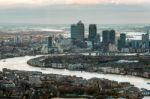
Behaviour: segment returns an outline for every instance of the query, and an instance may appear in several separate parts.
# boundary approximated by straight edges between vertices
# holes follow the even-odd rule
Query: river
[[[82,77],[88,79],[95,77],[99,78],[103,78],[116,81],[121,82],[129,82],[135,86],[139,88],[145,88],[149,90],[150,90],[150,85],[146,83],[150,82],[150,79],[141,78],[139,77],[129,76],[121,75],[107,74],[103,74],[93,73],[77,71],[72,71],[64,69],[58,69],[46,68],[46,70],[41,70],[41,68],[37,67],[33,67],[28,65],[27,62],[30,59],[37,57],[40,57],[38,56],[24,56],[26,57],[21,57],[9,58],[5,60],[7,61],[0,60],[0,70],[3,70],[1,69],[6,68],[14,70],[18,70],[35,71],[40,71],[40,72],[48,74],[49,73],[65,75],[76,75],[78,77]],[[146,98],[146,97],[143,99],[150,99],[150,97]]]

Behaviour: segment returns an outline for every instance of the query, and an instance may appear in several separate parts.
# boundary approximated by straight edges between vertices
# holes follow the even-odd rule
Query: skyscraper
[[[41,52],[45,54],[52,53],[54,53],[53,46],[53,37],[49,36],[45,38],[44,44],[42,44]]]
[[[103,44],[109,45],[109,43],[114,44],[115,44],[115,31],[113,30],[108,31],[110,30],[104,30],[102,33]]]
[[[90,24],[89,27],[89,32],[88,39],[93,42],[94,42],[95,39],[96,41],[97,32],[97,28],[96,24]]]
[[[78,41],[83,41],[84,39],[84,24],[80,21],[76,24],[72,24],[71,27],[71,38]]]
[[[144,48],[149,48],[149,32],[147,32],[147,33],[142,35],[142,42],[144,46]]]
[[[118,49],[120,52],[122,48],[125,48],[126,44],[126,34],[122,33],[121,32],[120,37],[118,40]]]
[[[49,36],[47,39],[48,49],[48,53],[50,53],[51,52],[53,43],[51,42],[53,42],[52,39],[53,41],[52,37]]]
[[[76,24],[72,24],[71,27],[71,39],[76,39],[77,29],[77,25]]]
[[[47,39],[48,47],[51,48],[52,46],[52,37],[48,37]]]
[[[109,36],[110,34],[110,42],[111,44],[115,44],[115,31],[113,30],[111,30]]]
[[[109,31],[108,30],[104,30],[102,33],[102,39],[104,44],[109,44]]]

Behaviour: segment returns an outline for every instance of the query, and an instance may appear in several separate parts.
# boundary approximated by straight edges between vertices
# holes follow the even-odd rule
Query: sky
[[[22,23],[43,24],[68,24],[75,23],[80,20],[81,20],[85,23],[90,24],[90,23],[103,24],[149,24],[150,22],[150,0],[0,0],[0,24],[5,23]]]

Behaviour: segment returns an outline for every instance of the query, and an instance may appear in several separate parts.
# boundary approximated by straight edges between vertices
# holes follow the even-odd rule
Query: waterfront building
[[[80,21],[76,24],[72,24],[71,27],[71,38],[78,41],[83,41],[84,39],[84,23],[83,25],[82,21]]]
[[[124,49],[126,46],[126,34],[122,33],[121,35],[120,33],[120,38],[118,40],[118,50],[121,51],[123,47]]]

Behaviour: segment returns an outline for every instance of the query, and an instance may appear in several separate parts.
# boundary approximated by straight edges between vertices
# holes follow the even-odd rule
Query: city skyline
[[[149,18],[150,16],[150,1],[148,0],[91,0],[42,0],[0,0],[0,23],[25,23],[46,24],[69,24],[74,23],[77,21],[82,20],[86,25],[86,23],[105,24],[149,24],[150,20]]]

